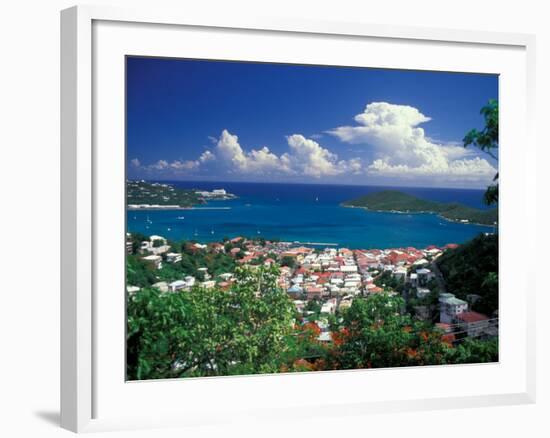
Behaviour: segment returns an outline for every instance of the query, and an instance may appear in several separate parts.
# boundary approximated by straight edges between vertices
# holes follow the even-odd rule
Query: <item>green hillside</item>
[[[481,296],[480,300],[474,304],[473,309],[482,313],[490,315],[498,309],[498,235],[492,234],[488,235],[480,234],[479,236],[455,249],[446,250],[437,260],[437,264],[444,278],[448,291],[465,300],[468,294],[476,294]]]
[[[498,221],[498,209],[482,210],[473,208],[457,203],[443,203],[421,199],[409,194],[394,190],[385,190],[373,193],[342,203],[343,206],[348,207],[364,208],[369,210],[378,211],[394,212],[417,213],[425,212],[438,214],[446,219],[456,221],[465,221],[478,224],[491,225]]]

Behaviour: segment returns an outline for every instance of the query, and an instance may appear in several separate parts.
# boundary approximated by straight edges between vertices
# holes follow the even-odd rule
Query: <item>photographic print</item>
[[[128,380],[206,377],[498,362],[499,329],[498,274],[498,76],[488,74],[146,57],[126,57],[126,375]]]

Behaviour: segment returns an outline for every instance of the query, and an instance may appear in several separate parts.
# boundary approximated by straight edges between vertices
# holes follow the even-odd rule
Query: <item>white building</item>
[[[305,307],[306,303],[305,301],[301,300],[293,300],[293,303],[296,309],[299,313],[302,313]]]
[[[437,248],[433,248],[425,250],[425,253],[429,255],[434,256],[442,252],[441,251],[441,250]]]
[[[162,292],[168,292],[169,290],[169,286],[167,282],[162,281],[160,282],[155,283],[151,286]]]
[[[204,278],[204,280],[209,280],[211,277],[208,272],[208,268],[206,267],[202,267],[197,269],[197,271],[201,272],[203,274]]]
[[[162,267],[162,257],[159,255],[151,255],[143,257],[143,260],[150,263],[154,266],[155,269],[161,269]]]
[[[187,284],[189,287],[193,287],[194,286],[196,281],[195,277],[191,276],[186,276],[184,279]]]
[[[348,281],[347,278],[344,284],[344,288],[351,289],[356,289],[360,286],[360,282],[358,281]]]
[[[166,255],[166,261],[169,263],[176,263],[181,261],[182,259],[182,255],[179,253],[175,253],[171,252]]]
[[[170,291],[172,292],[176,292],[176,291],[188,289],[188,284],[183,280],[177,280],[169,284]]]
[[[424,285],[435,277],[435,276],[431,270],[426,268],[421,268],[423,269],[417,269],[416,271],[418,278],[418,284],[420,285]]]
[[[427,264],[430,262],[426,259],[424,258],[420,258],[422,259],[416,260],[413,264],[414,266],[418,266]]]
[[[421,299],[426,297],[426,296],[430,294],[431,290],[427,288],[417,287],[416,292],[416,294],[417,298]]]
[[[405,281],[406,279],[407,273],[407,269],[403,267],[400,267],[393,271],[393,277],[398,280]]]
[[[322,304],[321,311],[321,313],[333,314],[335,312],[336,306],[336,299],[331,299]]]
[[[157,235],[151,235],[149,238],[150,242],[159,241],[160,241],[161,244],[166,244],[167,242],[167,241],[164,237]]]
[[[126,289],[129,294],[134,294],[140,290],[140,288],[136,286],[128,285],[127,285]]]
[[[167,252],[170,250],[170,246],[167,244],[167,240],[164,237],[156,235],[151,235],[148,241],[142,241],[140,245],[140,249],[142,253],[150,252],[154,255],[159,255]]]
[[[457,316],[464,312],[468,311],[468,302],[456,298],[454,294],[444,293],[439,295],[440,311],[440,323],[452,324],[456,320]]]

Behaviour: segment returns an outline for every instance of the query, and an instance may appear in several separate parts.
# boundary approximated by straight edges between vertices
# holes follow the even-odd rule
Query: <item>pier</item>
[[[314,246],[338,246],[338,243],[334,243],[318,242],[304,242],[294,241],[293,244],[307,245]]]
[[[168,210],[166,211],[173,210],[187,210],[185,211],[192,210],[229,210],[232,208],[230,207],[189,207],[171,206],[153,205],[128,205],[127,209],[132,211],[139,210]]]
[[[190,207],[185,209],[189,210],[229,210],[232,208],[230,207]]]

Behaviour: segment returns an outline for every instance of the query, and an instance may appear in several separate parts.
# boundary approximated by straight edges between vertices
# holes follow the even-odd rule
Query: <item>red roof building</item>
[[[456,318],[463,322],[468,323],[475,323],[489,320],[489,317],[483,314],[473,311],[469,311],[467,312],[463,312],[457,315]]]
[[[472,311],[467,311],[456,315],[456,320],[461,325],[461,329],[466,331],[468,337],[476,337],[483,336],[487,331],[490,327],[490,320],[488,316]]]
[[[237,263],[242,264],[248,263],[248,262],[252,261],[255,257],[252,255],[248,255],[244,257],[238,260],[237,259]]]
[[[306,291],[308,299],[318,298],[322,296],[323,290],[321,287],[313,286],[308,286],[307,288],[306,286]]]

